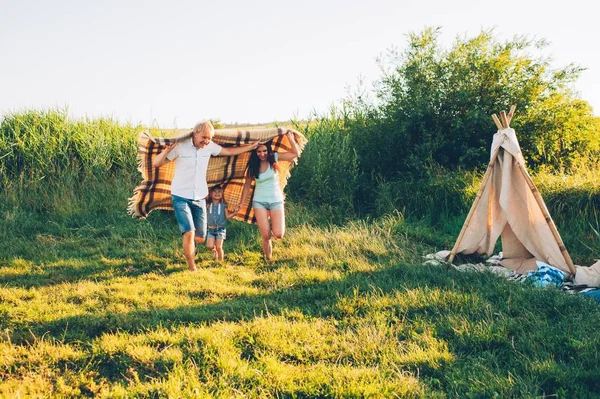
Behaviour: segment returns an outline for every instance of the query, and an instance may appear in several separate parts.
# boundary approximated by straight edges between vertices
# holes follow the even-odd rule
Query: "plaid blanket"
[[[159,168],[152,168],[152,161],[169,144],[186,140],[193,136],[191,132],[172,138],[157,138],[151,137],[148,131],[142,131],[138,139],[138,169],[141,173],[143,180],[135,189],[133,195],[129,200],[128,213],[137,218],[145,218],[154,209],[173,210],[170,187],[174,174],[175,162],[170,162]],[[226,203],[231,206],[238,204],[241,198],[245,177],[245,173],[251,152],[247,152],[236,156],[223,156],[211,157],[208,165],[207,180],[209,188],[216,185],[221,185],[224,190],[224,198]],[[270,142],[274,152],[285,152],[291,149],[287,133],[293,131],[301,153],[307,142],[306,138],[300,133],[292,129],[280,128],[256,130],[236,130],[216,129],[213,141],[224,147],[237,146],[254,142],[258,140],[262,143]],[[251,202],[254,190],[253,183],[249,194],[234,219],[251,223],[256,223]],[[290,162],[278,161],[279,171],[281,189],[284,189],[294,163]]]

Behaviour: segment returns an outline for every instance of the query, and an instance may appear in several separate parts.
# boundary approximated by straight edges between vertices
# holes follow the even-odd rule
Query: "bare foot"
[[[266,264],[272,265],[274,262],[271,258],[267,258],[265,257],[263,258]]]
[[[198,271],[197,270],[197,269],[194,265],[193,267],[189,267],[189,271],[194,272]]]

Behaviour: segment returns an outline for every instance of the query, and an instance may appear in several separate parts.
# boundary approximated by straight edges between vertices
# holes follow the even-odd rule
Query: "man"
[[[195,243],[200,244],[204,242],[207,227],[206,212],[206,198],[208,194],[207,175],[209,157],[218,155],[229,156],[237,155],[257,148],[259,142],[237,147],[222,147],[212,141],[214,134],[214,128],[210,122],[205,121],[196,124],[191,139],[167,146],[153,161],[153,167],[157,168],[175,159],[175,170],[171,188],[172,199],[176,217],[183,239],[183,250],[190,271],[196,271],[195,262]]]

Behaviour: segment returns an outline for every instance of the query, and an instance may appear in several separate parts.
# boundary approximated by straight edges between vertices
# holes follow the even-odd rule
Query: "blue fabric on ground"
[[[590,297],[594,299],[599,302],[600,302],[600,289],[595,289],[597,290],[593,290],[584,292],[581,293],[582,296]]]
[[[527,277],[528,280],[531,281],[534,286],[543,287],[549,286],[559,287],[564,281],[566,276],[564,272],[558,269],[543,262],[536,261],[538,267],[537,271],[532,271],[528,272]]]

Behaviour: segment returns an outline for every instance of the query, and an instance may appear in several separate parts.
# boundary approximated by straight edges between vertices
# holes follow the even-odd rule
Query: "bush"
[[[577,79],[582,69],[572,65],[560,70],[552,69],[549,58],[532,55],[540,52],[547,44],[543,41],[533,41],[520,37],[502,43],[496,40],[490,32],[483,32],[473,38],[458,38],[451,50],[445,50],[438,45],[439,30],[428,29],[420,34],[410,34],[408,48],[403,55],[391,54],[382,62],[385,72],[375,91],[381,102],[380,131],[390,136],[394,144],[386,147],[387,153],[380,155],[389,160],[387,169],[377,168],[379,157],[366,160],[360,167],[367,169],[376,168],[387,178],[399,171],[419,172],[425,166],[435,163],[451,170],[458,168],[472,169],[486,163],[489,157],[489,148],[494,130],[490,115],[513,104],[517,104],[517,113],[512,125],[518,133],[523,151],[530,167],[535,169],[542,165],[555,169],[571,168],[600,155],[600,121],[594,117],[588,103],[576,98],[569,88],[569,84]]]

